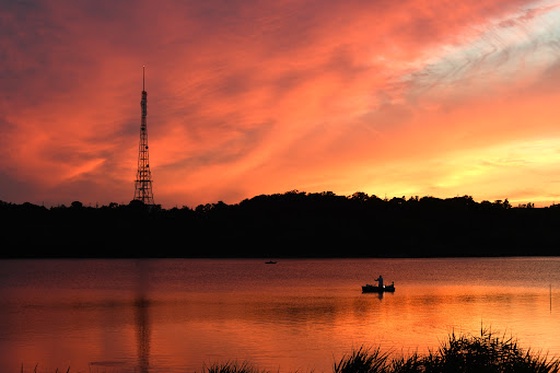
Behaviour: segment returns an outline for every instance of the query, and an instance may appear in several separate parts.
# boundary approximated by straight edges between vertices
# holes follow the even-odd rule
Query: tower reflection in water
[[[134,303],[137,344],[137,360],[138,368],[140,373],[149,373],[150,363],[150,340],[151,334],[149,310],[150,308],[150,302],[148,296],[148,288],[149,266],[147,262],[141,259],[137,261],[138,275],[137,289]]]

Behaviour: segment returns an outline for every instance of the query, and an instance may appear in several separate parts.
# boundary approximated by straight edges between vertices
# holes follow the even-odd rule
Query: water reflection
[[[485,259],[413,260],[287,260],[272,266],[263,264],[262,260],[160,260],[36,261],[0,263],[0,371],[20,372],[23,364],[27,373],[38,363],[40,372],[53,372],[70,366],[72,372],[115,373],[195,372],[213,362],[245,359],[261,369],[276,372],[331,372],[333,361],[362,344],[405,353],[435,348],[451,332],[478,332],[482,325],[520,338],[521,345],[560,355],[560,311],[556,301],[560,295],[560,258],[540,260]],[[372,274],[385,272],[399,285],[395,293],[361,293],[360,285]],[[481,282],[471,283],[475,275]]]
[[[151,330],[149,310],[150,312],[150,301],[148,297],[149,289],[149,263],[144,260],[139,260],[136,265],[138,272],[138,276],[136,296],[134,303],[136,335],[137,339],[137,364],[140,373],[149,373],[150,361]]]
[[[141,373],[149,373],[150,359],[150,345],[151,329],[149,316],[150,304],[149,300],[143,296],[136,299],[134,305],[135,309],[136,321],[137,343],[137,350],[138,368]]]

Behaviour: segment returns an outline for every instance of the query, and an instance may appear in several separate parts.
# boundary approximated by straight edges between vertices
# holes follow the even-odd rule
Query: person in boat
[[[379,289],[380,288],[384,288],[384,281],[382,276],[380,274],[379,277],[374,281],[378,282]]]

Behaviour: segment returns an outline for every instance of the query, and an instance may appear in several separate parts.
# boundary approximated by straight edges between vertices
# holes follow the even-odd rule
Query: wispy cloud
[[[428,2],[419,0],[395,1],[217,1],[116,2],[110,1],[1,1],[0,53],[2,90],[0,94],[0,150],[0,200],[51,204],[129,202],[133,195],[140,117],[141,68],[146,64],[150,153],[156,202],[168,207],[225,201],[231,204],[258,194],[298,190],[397,195],[455,193],[444,185],[451,180],[476,199],[496,199],[521,190],[519,199],[532,199],[528,191],[537,189],[519,182],[515,188],[498,180],[473,177],[473,158],[487,171],[504,143],[542,144],[543,139],[557,139],[558,97],[555,81],[559,77],[560,5],[557,1]],[[538,145],[518,155],[515,167],[500,167],[509,183],[520,170],[536,174],[534,182],[550,192],[533,195],[544,202],[557,199],[551,191],[557,186],[544,175],[555,170],[555,164],[538,157]],[[503,154],[504,164],[515,164],[509,154]],[[451,177],[446,164],[452,164],[456,172]]]

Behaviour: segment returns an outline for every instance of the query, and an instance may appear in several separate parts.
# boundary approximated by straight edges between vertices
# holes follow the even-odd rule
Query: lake
[[[265,264],[266,259],[100,259],[0,260],[0,367],[2,372],[53,372],[112,373],[138,372],[199,373],[214,363],[247,362],[261,370],[290,373],[332,372],[333,364],[359,347],[380,348],[395,357],[436,350],[451,333],[480,335],[481,328],[490,329],[495,336],[514,337],[523,348],[557,357],[560,353],[560,257],[405,259],[278,259],[276,264]],[[387,283],[395,282],[396,292],[382,294],[362,294],[361,285],[372,282],[381,274]]]

